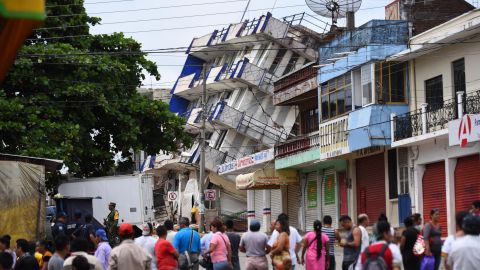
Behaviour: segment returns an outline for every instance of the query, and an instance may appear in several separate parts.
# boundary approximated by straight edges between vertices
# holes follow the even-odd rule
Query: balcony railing
[[[265,93],[270,94],[273,92],[273,81],[275,80],[274,75],[268,73],[266,69],[263,69],[251,63],[247,57],[229,66],[225,65],[212,67],[208,70],[206,83],[207,85],[207,92],[211,94],[215,92],[220,92],[226,89],[233,89],[237,87],[241,87],[248,86],[255,87]],[[180,78],[176,86],[174,94],[189,99],[193,99],[197,98],[201,95],[203,88],[203,78],[201,78],[200,74],[194,73]]]
[[[240,133],[255,140],[260,141],[267,145],[272,145],[276,143],[285,141],[288,135],[283,127],[277,127],[274,125],[260,121],[251,116],[246,114],[246,112],[242,112],[225,104],[223,101],[217,104],[209,118],[213,123],[217,123],[226,127],[235,129]]]
[[[393,118],[392,125],[394,133],[394,141],[402,140],[442,130],[448,128],[448,122],[458,118],[459,107],[461,108],[464,114],[476,114],[480,113],[480,90],[475,92],[459,96],[455,99],[449,100],[443,104],[437,105],[422,104],[422,108]]]
[[[296,138],[295,140],[286,142],[282,144],[277,145],[275,148],[275,157],[281,157],[291,155],[296,153],[305,151],[314,147],[318,147],[320,143],[319,134],[317,133],[312,135],[305,137]]]
[[[215,172],[217,171],[219,165],[224,163],[227,157],[227,153],[221,151],[214,148],[210,146],[206,146],[205,151],[205,165],[206,169],[210,171]],[[198,164],[200,161],[200,152],[199,145],[197,144],[191,149],[190,153],[195,153],[193,157],[189,158],[189,162],[193,164]],[[185,159],[184,162],[186,162]]]
[[[318,55],[317,49],[314,45],[318,43],[315,36],[326,33],[330,29],[330,25],[326,22],[305,13],[301,13],[286,17],[281,20],[274,18],[270,12],[255,19],[233,24],[198,38],[194,38],[187,52],[195,55],[199,57],[212,57],[217,49],[219,51],[224,50],[224,46],[214,46],[217,45],[224,45],[237,43],[236,39],[244,37],[246,47],[249,42],[253,42],[267,38],[287,45],[297,52],[314,61]],[[303,29],[304,33],[308,29],[308,34],[309,38],[304,35],[300,34],[298,29]]]
[[[274,96],[273,101],[274,105],[279,104],[294,98],[311,91],[317,91],[318,84],[317,79],[317,73],[318,69],[311,66],[309,66],[298,71],[290,75],[279,80],[274,83]]]

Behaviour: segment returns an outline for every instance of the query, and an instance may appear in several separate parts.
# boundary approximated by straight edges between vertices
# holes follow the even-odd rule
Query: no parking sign
[[[205,200],[208,201],[216,201],[217,197],[216,192],[216,190],[212,189],[206,189],[205,192]]]
[[[174,191],[168,191],[167,195],[169,203],[170,202],[172,202],[177,201],[178,196],[178,192]]]

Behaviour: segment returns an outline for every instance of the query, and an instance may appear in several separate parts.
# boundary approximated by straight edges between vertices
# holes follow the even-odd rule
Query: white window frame
[[[374,63],[370,63],[361,67],[361,87],[362,103],[362,107],[365,107],[370,105],[374,103],[376,99],[375,94],[375,90],[374,92],[375,87],[374,83],[375,71],[374,69],[375,67]],[[364,86],[369,84],[367,83],[370,83],[370,90],[371,98],[370,102],[366,102],[365,100],[364,91]],[[366,72],[370,72],[370,76],[369,81],[365,80],[364,79],[364,73]]]

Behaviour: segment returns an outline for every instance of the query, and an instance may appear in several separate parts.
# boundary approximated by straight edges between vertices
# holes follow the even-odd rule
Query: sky
[[[102,24],[91,28],[91,34],[100,34],[118,32],[124,32],[126,36],[132,37],[142,44],[142,50],[181,47],[188,47],[194,37],[199,37],[210,33],[216,29],[221,29],[231,23],[240,22],[243,13],[247,5],[248,0],[94,0],[85,0],[85,7],[89,15],[102,18]],[[320,26],[323,21],[329,22],[330,18],[321,17],[309,9],[304,0],[251,0],[244,19],[254,19],[270,11],[277,18],[305,12],[317,18],[308,20]],[[144,81],[145,87],[162,88],[171,88],[179,75],[186,57],[185,53],[170,53],[166,54],[148,54],[148,58],[156,63],[162,79],[158,82],[153,78],[148,78]],[[372,19],[384,19],[385,15],[384,6],[393,0],[363,0],[360,10],[356,14],[356,27]],[[340,20],[339,25],[344,25],[344,21]],[[316,27],[307,23],[306,26]]]

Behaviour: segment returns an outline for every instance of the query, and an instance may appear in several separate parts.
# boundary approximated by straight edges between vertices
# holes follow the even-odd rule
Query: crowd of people
[[[91,224],[92,216],[85,216],[85,222],[81,222],[81,214],[76,212],[71,223],[65,224],[65,215],[60,214],[58,223],[54,227],[54,243],[52,247],[46,241],[39,241],[33,244],[24,239],[16,239],[14,249],[10,248],[11,237],[7,235],[0,238],[0,270],[85,270],[89,269],[100,270],[134,270],[138,269],[171,270],[198,270],[200,266],[208,270],[269,270],[269,256],[273,268],[279,270],[290,270],[304,264],[307,270],[325,270],[336,269],[335,248],[337,244],[343,248],[342,270],[380,269],[399,270],[433,269],[438,270],[442,261],[446,270],[475,269],[480,268],[480,201],[475,201],[470,212],[464,211],[456,213],[456,233],[443,240],[439,209],[432,209],[428,222],[422,222],[421,214],[415,214],[403,220],[405,227],[400,237],[396,238],[396,232],[384,214],[380,215],[369,234],[370,219],[366,214],[360,214],[355,225],[350,217],[345,215],[339,219],[340,229],[333,228],[331,215],[313,222],[313,230],[308,232],[302,237],[296,228],[289,225],[288,215],[282,213],[271,224],[271,236],[261,231],[261,223],[255,219],[250,221],[249,230],[241,235],[234,231],[234,221],[215,219],[209,224],[209,232],[202,236],[190,226],[189,219],[185,217],[179,218],[178,229],[170,219],[158,227],[148,223],[141,225],[141,236],[135,238],[135,230],[133,225],[126,223],[119,224],[117,232],[109,233],[102,227],[97,229]],[[239,252],[245,253],[246,257],[244,265],[240,265]],[[118,237],[118,246],[111,245],[111,237]],[[116,219],[113,213],[111,220]]]

